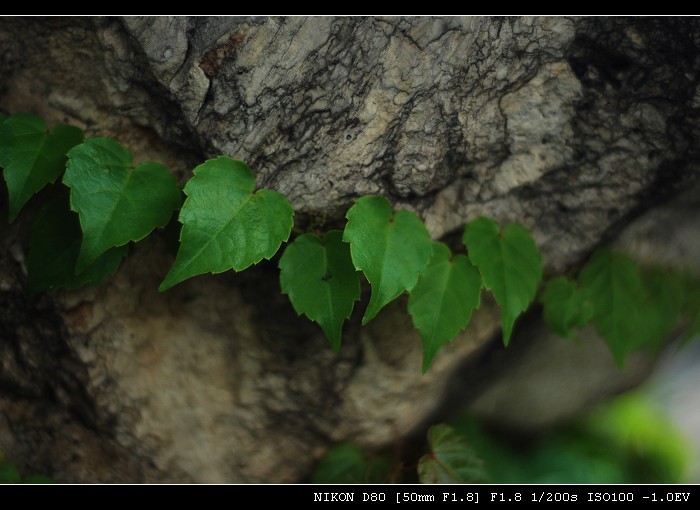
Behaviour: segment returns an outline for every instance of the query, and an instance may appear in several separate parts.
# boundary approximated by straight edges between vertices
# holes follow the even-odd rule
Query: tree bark
[[[345,211],[359,195],[380,194],[422,216],[434,239],[456,240],[465,222],[479,215],[527,226],[542,250],[548,275],[576,268],[597,246],[617,239],[620,247],[645,260],[698,267],[700,248],[687,240],[698,220],[698,149],[700,93],[700,27],[696,19],[558,18],[160,18],[0,19],[0,108],[7,112],[31,111],[53,122],[69,122],[84,128],[88,136],[114,136],[135,153],[135,160],[165,162],[183,183],[197,163],[222,153],[247,161],[257,174],[258,185],[282,191],[296,207],[298,228],[343,227]],[[17,223],[0,222],[0,446],[26,472],[44,472],[66,482],[291,482],[305,479],[315,462],[334,441],[355,440],[370,448],[383,448],[417,432],[452,408],[469,407],[486,418],[527,431],[549,426],[642,379],[651,365],[646,354],[635,355],[621,371],[591,330],[582,346],[563,342],[542,329],[537,306],[522,320],[510,349],[500,347],[497,309],[485,301],[467,330],[439,354],[427,375],[420,374],[421,347],[400,299],[363,328],[356,313],[345,328],[341,352],[334,356],[318,327],[295,314],[279,287],[275,261],[239,273],[197,277],[160,295],[156,289],[173,260],[159,234],[137,245],[118,273],[95,288],[53,293],[31,301],[25,295],[27,241],[37,206],[30,206]]]

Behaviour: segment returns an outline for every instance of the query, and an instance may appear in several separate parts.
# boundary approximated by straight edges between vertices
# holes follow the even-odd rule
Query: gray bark
[[[344,213],[358,195],[381,194],[422,216],[435,239],[454,240],[467,220],[483,214],[503,222],[518,221],[530,229],[542,250],[549,275],[576,267],[601,243],[614,240],[641,260],[680,264],[700,261],[700,248],[687,238],[698,223],[697,191],[677,199],[680,191],[698,185],[700,31],[695,19],[472,18],[468,19],[392,18],[106,18],[102,19],[0,19],[0,108],[8,112],[32,111],[54,123],[67,121],[85,128],[87,135],[115,136],[134,152],[135,159],[165,162],[183,183],[201,160],[223,153],[250,162],[260,185],[282,191],[296,207],[298,227],[342,226]],[[156,288],[173,260],[158,234],[138,245],[117,275],[97,287],[49,295],[32,302],[24,297],[26,245],[33,212],[31,207],[17,224],[0,226],[0,446],[27,471],[48,473],[63,481],[289,482],[304,479],[319,456],[335,441],[352,440],[379,449],[409,436],[456,407],[468,406],[486,418],[529,431],[559,422],[598,400],[637,383],[649,371],[649,357],[639,354],[620,372],[592,331],[582,347],[553,337],[542,329],[536,307],[522,323],[510,349],[500,349],[497,309],[487,301],[462,335],[439,354],[427,376],[420,375],[421,346],[400,299],[362,329],[356,316],[346,327],[341,352],[334,356],[317,326],[297,317],[278,287],[276,266],[269,262],[240,274],[198,277],[160,295]]]

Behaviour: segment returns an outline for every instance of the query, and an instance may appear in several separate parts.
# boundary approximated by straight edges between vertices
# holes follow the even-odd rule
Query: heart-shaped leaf
[[[82,142],[83,134],[81,130],[73,126],[59,125],[47,133],[44,121],[36,116],[25,114],[18,114],[5,119],[0,126],[0,164],[4,169],[4,177],[7,183],[9,200],[9,221],[13,221],[26,202],[46,185],[55,181],[65,169],[68,150]]]
[[[108,138],[92,138],[68,151],[69,160],[63,182],[71,189],[70,196],[71,209],[79,214],[83,235],[83,239],[76,271],[81,272],[110,248],[124,245],[131,241],[139,241],[157,227],[165,227],[181,200],[180,191],[174,178],[167,168],[160,164],[147,162],[131,168],[132,154],[115,140]]]
[[[463,254],[452,257],[450,249],[444,244],[435,242],[433,246],[433,255],[426,271],[420,275],[416,284],[410,292],[408,310],[412,317],[414,326],[419,330],[423,344],[423,372],[427,371],[437,351],[446,343],[452,340],[470,321],[472,310],[479,307],[482,284],[479,272]]]
[[[349,245],[342,241],[342,231],[331,230],[321,238],[310,233],[300,236],[287,246],[279,262],[281,287],[283,293],[288,295],[296,312],[305,315],[320,325],[332,345],[333,350],[337,352],[340,346],[342,325],[352,312],[355,302],[360,296],[360,287],[358,275],[352,262]]]
[[[381,196],[366,196],[358,199],[346,214],[348,221],[344,231],[343,240],[350,243],[353,263],[358,270],[362,270],[371,285],[372,292],[369,304],[365,312],[362,322],[366,324],[386,305],[405,291],[413,288],[417,281],[418,275],[426,269],[432,254],[432,242],[424,224],[413,212],[402,210],[394,212],[388,200]]]
[[[651,272],[643,278],[634,262],[626,255],[603,249],[595,253],[582,270],[579,276],[579,284],[585,290],[593,307],[593,321],[598,331],[609,345],[618,364],[622,365],[625,357],[630,352],[649,346],[658,346],[675,325],[682,306],[683,290],[680,280],[655,272]]]
[[[218,157],[194,168],[194,175],[183,189],[187,197],[178,218],[183,225],[180,237],[181,245],[173,266],[159,288],[163,291],[184,280],[193,276],[206,273],[219,273],[232,269],[240,271],[261,260],[271,258],[288,238],[292,228],[294,211],[285,197],[279,193],[264,189],[254,192],[256,184],[252,171],[245,163],[228,157]]]
[[[78,215],[69,209],[68,192],[46,205],[33,225],[27,264],[28,268],[28,290],[31,295],[61,287],[72,289],[87,284],[98,284],[103,278],[116,272],[128,249],[127,245],[110,249],[79,273],[75,273],[76,265],[80,250],[82,237]]]
[[[547,283],[540,297],[544,307],[543,315],[546,322],[553,331],[564,338],[570,338],[572,329],[581,328],[590,322],[593,314],[593,308],[587,297],[586,292],[578,288],[577,283],[569,278],[563,276],[554,278]]]
[[[542,277],[542,265],[541,256],[534,241],[526,229],[516,224],[509,225],[502,229],[497,223],[481,216],[467,225],[463,238],[468,250],[469,259],[477,266],[481,274],[485,287],[491,291],[501,308],[501,322],[504,344],[508,345],[515,320],[529,305],[535,297],[538,284]]]
[[[665,270],[658,267],[646,269],[641,274],[645,289],[645,319],[643,323],[649,337],[648,344],[661,346],[666,337],[677,325],[685,303],[687,299],[683,281],[680,274],[671,270]]]
[[[643,320],[644,298],[644,286],[634,262],[627,256],[604,249],[598,251],[584,267],[579,276],[579,281],[589,294],[593,309],[593,320],[599,332],[609,345],[618,363],[622,363],[626,354],[640,347],[645,343],[637,322]]]

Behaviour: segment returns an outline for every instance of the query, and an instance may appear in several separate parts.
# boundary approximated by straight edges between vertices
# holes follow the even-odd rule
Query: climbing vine
[[[508,345],[516,319],[535,301],[540,286],[545,319],[559,335],[571,338],[575,329],[593,323],[621,365],[628,352],[658,346],[683,317],[688,325],[688,336],[700,332],[698,286],[687,276],[640,269],[627,256],[604,249],[596,253],[576,276],[555,277],[542,285],[542,259],[535,242],[525,228],[516,224],[502,226],[488,218],[476,218],[465,226],[463,241],[466,254],[453,253],[447,245],[432,240],[422,220],[411,210],[395,210],[385,196],[360,196],[347,212],[345,229],[303,234],[288,243],[294,222],[294,210],[286,198],[275,190],[257,189],[254,174],[244,162],[223,156],[199,164],[184,187],[185,202],[174,178],[165,165],[149,162],[133,163],[131,153],[113,138],[86,138],[76,127],[60,125],[48,131],[43,121],[33,115],[19,114],[0,118],[0,165],[7,185],[10,223],[34,194],[60,179],[62,185],[56,199],[46,204],[33,226],[28,259],[28,290],[30,294],[97,283],[116,272],[130,245],[169,223],[175,211],[182,226],[176,258],[160,287],[162,292],[198,274],[243,270],[273,256],[287,243],[279,262],[281,288],[297,311],[320,325],[335,352],[341,347],[342,328],[360,297],[360,275],[368,281],[372,293],[361,323],[370,322],[382,308],[402,294],[408,293],[408,311],[423,341],[423,372],[427,371],[439,349],[468,326],[473,311],[479,307],[482,290],[490,291],[500,308],[504,345]]]

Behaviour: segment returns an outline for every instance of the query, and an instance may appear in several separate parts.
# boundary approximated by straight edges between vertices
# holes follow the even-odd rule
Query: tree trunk
[[[382,194],[399,207],[413,209],[424,219],[434,239],[455,240],[465,222],[479,215],[525,225],[538,241],[548,275],[576,268],[599,244],[614,241],[637,257],[680,265],[700,261],[700,249],[688,234],[698,223],[697,191],[681,196],[680,191],[697,187],[700,90],[700,27],[696,19],[520,18],[160,18],[0,19],[0,108],[9,113],[32,111],[52,123],[68,122],[84,128],[88,136],[114,136],[142,160],[163,162],[184,182],[196,164],[222,153],[247,161],[256,173],[258,184],[284,193],[294,205],[298,228],[343,227],[345,211],[359,195]],[[487,418],[523,430],[539,429],[565,419],[596,401],[639,382],[650,368],[648,356],[635,354],[621,371],[592,330],[580,346],[553,337],[542,328],[537,306],[520,323],[511,347],[501,348],[496,306],[485,301],[467,330],[439,354],[427,375],[421,375],[421,346],[400,299],[362,328],[357,312],[345,327],[341,351],[335,356],[318,327],[297,315],[280,291],[275,260],[240,273],[197,277],[162,294],[156,289],[173,261],[161,234],[137,245],[118,273],[97,287],[52,293],[31,301],[25,297],[25,260],[34,205],[14,224],[0,223],[0,446],[26,472],[43,472],[65,482],[292,482],[305,479],[315,462],[334,441],[351,440],[379,449],[419,431],[452,408],[467,407]]]

